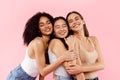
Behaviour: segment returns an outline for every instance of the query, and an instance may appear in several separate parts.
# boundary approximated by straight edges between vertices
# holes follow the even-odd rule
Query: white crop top
[[[62,65],[60,66],[55,70],[54,69],[53,74],[61,76],[68,77],[70,76]],[[50,63],[52,63],[56,61],[57,59],[56,55],[49,49],[48,51],[49,59]]]
[[[28,55],[28,50],[26,48],[26,54],[24,59],[22,63],[21,64],[22,69],[29,75],[33,77],[36,77],[39,73],[38,67],[36,63],[36,60],[35,59],[31,59]]]

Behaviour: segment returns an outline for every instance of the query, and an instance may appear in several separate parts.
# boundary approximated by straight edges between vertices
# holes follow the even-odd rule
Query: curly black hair
[[[45,12],[41,12],[43,13],[39,12],[37,13],[30,18],[27,22],[25,26],[25,28],[23,34],[24,44],[28,46],[28,45],[34,38],[39,36],[40,38],[42,35],[39,29],[39,21],[41,17],[45,16],[46,17],[51,21],[51,22],[53,26],[53,17],[49,14]]]

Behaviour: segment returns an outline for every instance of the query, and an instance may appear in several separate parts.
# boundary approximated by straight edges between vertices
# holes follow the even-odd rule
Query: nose
[[[64,30],[64,29],[61,25],[60,30]]]
[[[50,25],[46,24],[45,27],[48,28],[49,26]]]
[[[76,24],[76,20],[73,20],[73,24]]]

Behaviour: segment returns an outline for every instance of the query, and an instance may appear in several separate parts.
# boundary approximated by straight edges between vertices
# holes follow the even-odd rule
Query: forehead
[[[71,19],[77,17],[81,17],[79,15],[75,13],[71,13],[68,17],[68,19]]]
[[[55,21],[55,24],[61,24],[66,23],[63,19],[59,19]]]
[[[49,19],[49,18],[45,16],[41,16],[43,17],[40,17],[39,22],[46,21],[50,20]]]

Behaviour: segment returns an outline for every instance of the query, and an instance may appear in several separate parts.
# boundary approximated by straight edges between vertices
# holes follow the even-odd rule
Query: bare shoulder
[[[89,36],[89,37],[93,42],[94,44],[98,44],[98,40],[96,36]]]
[[[62,43],[61,40],[57,39],[53,39],[50,41],[50,45],[61,44]]]
[[[32,40],[28,46],[29,52],[30,52],[32,53],[30,54],[35,56],[35,53],[37,55],[41,55],[44,51],[44,45],[42,39],[40,37],[36,37],[36,38]]]
[[[53,39],[50,41],[49,48],[50,49],[53,51],[54,50],[62,49],[63,46],[64,48],[64,46],[61,40],[57,39]]]
[[[37,37],[31,41],[30,44],[35,47],[35,46],[38,47],[36,46],[41,46],[42,47],[43,46],[43,42],[41,38],[39,37]]]

